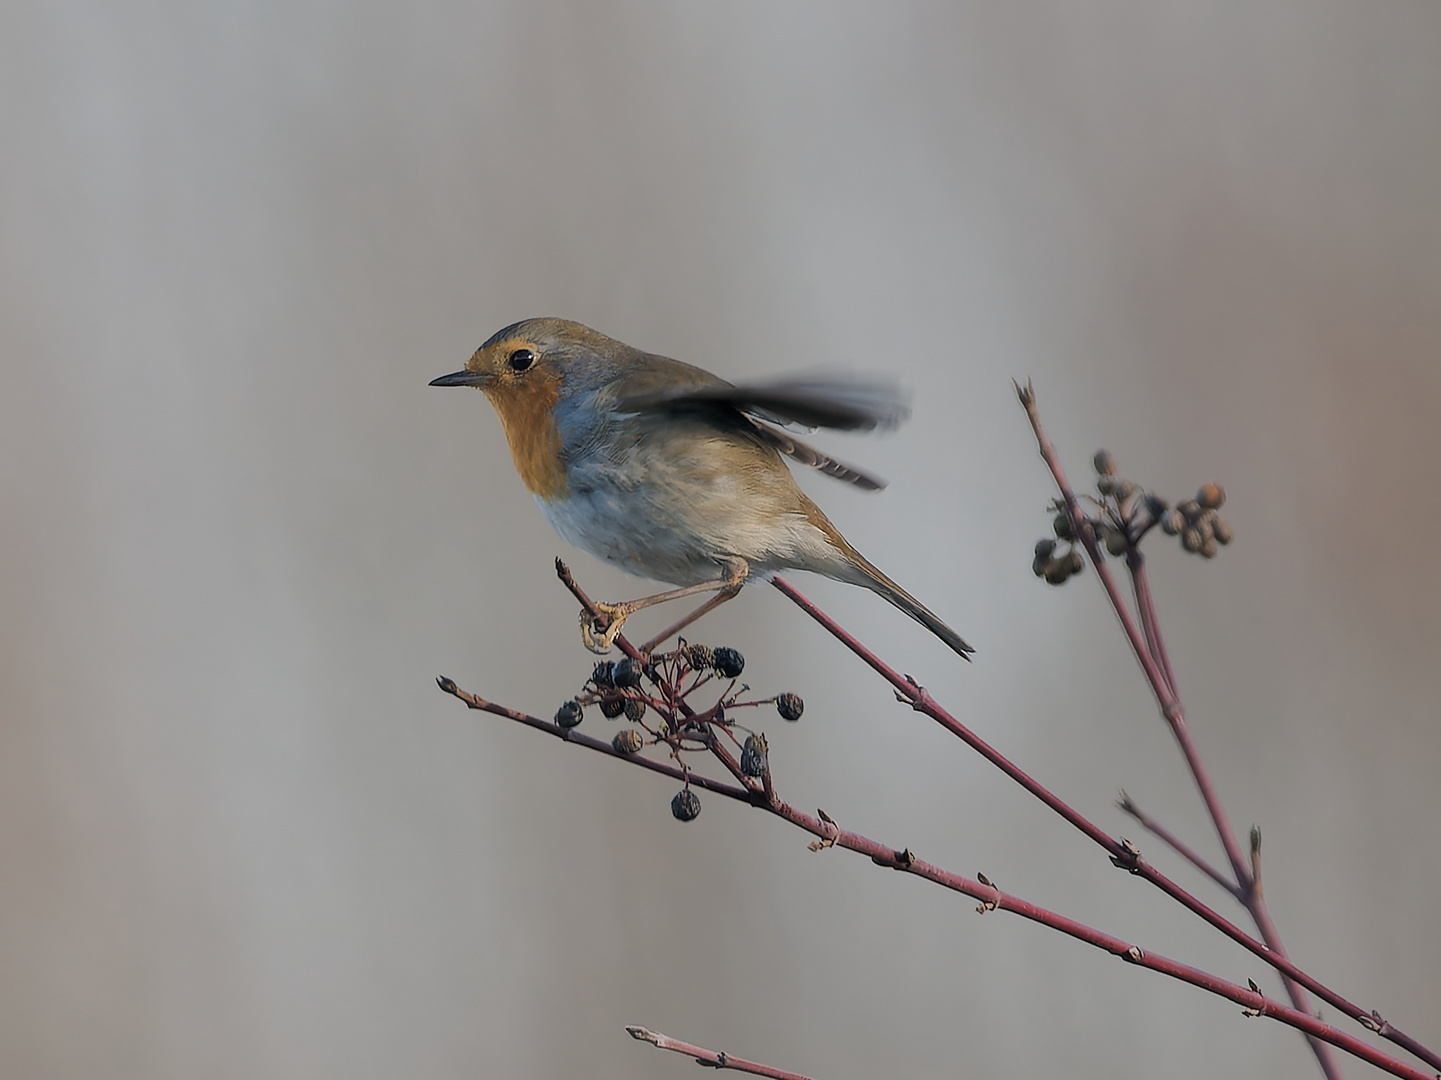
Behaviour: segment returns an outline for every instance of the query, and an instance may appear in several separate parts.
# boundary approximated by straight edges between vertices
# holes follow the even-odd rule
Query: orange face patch
[[[559,398],[560,377],[553,372],[537,370],[520,379],[507,379],[488,384],[483,389],[499,416],[509,444],[517,471],[530,492],[547,501],[569,493],[564,466],[560,456],[561,439],[553,417],[553,409]]]

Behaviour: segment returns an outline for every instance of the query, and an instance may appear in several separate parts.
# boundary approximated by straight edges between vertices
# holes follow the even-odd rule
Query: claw
[[[625,604],[611,604],[597,601],[594,606],[609,618],[599,637],[594,636],[600,627],[600,620],[591,616],[587,610],[581,610],[579,621],[584,645],[590,651],[598,655],[609,653],[630,612]]]

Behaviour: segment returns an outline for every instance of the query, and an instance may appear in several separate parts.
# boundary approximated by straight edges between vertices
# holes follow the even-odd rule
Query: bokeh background
[[[0,1065],[6,1077],[674,1077],[695,1067],[628,1040],[629,1022],[823,1077],[1317,1075],[1299,1036],[1216,1000],[842,853],[808,854],[801,833],[714,798],[684,827],[667,810],[674,785],[461,708],[433,686],[440,672],[489,697],[548,716],[590,670],[550,561],[564,552],[593,594],[620,599],[641,587],[554,538],[511,469],[499,426],[481,395],[426,388],[504,323],[554,313],[736,378],[824,364],[897,374],[915,390],[914,420],[895,436],[822,442],[893,480],[878,497],[804,479],[852,541],[979,646],[969,666],[872,595],[819,579],[798,582],[1000,747],[1109,829],[1135,835],[1111,802],[1120,786],[1211,853],[1197,801],[1091,574],[1052,590],[1028,569],[1052,491],[1009,380],[1030,377],[1074,477],[1104,444],[1131,477],[1177,499],[1211,478],[1226,485],[1238,541],[1212,564],[1153,543],[1155,582],[1194,730],[1238,828],[1264,826],[1267,892],[1291,953],[1313,972],[1433,1045],[1441,1042],[1441,755],[1435,419],[1441,390],[1441,6],[1420,2],[873,4],[849,3],[300,3],[17,3],[0,12]],[[1229,977],[1280,989],[1263,967],[1124,874],[955,742],[911,712],[772,590],[754,589],[695,636],[745,651],[751,685],[805,695],[802,722],[765,721],[781,793],[849,826]],[[1145,852],[1226,911],[1237,910],[1152,841]]]

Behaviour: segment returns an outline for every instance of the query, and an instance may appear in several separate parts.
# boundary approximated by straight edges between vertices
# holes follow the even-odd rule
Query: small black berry
[[[804,705],[802,698],[797,694],[790,692],[779,694],[775,701],[778,713],[785,721],[797,721],[803,713]]]
[[[608,719],[614,719],[618,717],[626,710],[626,698],[617,696],[602,699],[600,703],[601,713]]]
[[[615,687],[620,688],[631,688],[639,686],[640,680],[640,673],[635,664],[627,657],[615,663],[612,673],[612,680]]]
[[[678,792],[672,799],[671,808],[673,816],[680,821],[692,821],[699,815],[701,808],[700,801],[691,789],[687,787]]]
[[[687,644],[684,649],[684,655],[687,662],[693,669],[702,670],[712,667],[713,661],[713,653],[709,646],[698,644]]]
[[[639,722],[644,719],[646,712],[646,703],[638,698],[626,698],[624,705],[624,712],[627,719],[632,722]]]
[[[741,771],[746,775],[753,777],[761,777],[765,772],[768,753],[768,746],[764,735],[759,733],[749,735],[744,744],[740,762]]]
[[[556,712],[554,720],[557,725],[562,728],[572,728],[578,725],[583,717],[583,710],[578,701],[572,699],[563,703]]]
[[[744,669],[745,661],[741,653],[733,648],[725,647],[719,647],[714,650],[713,657],[713,665],[716,671],[726,678],[734,678],[739,676]]]
[[[610,688],[614,686],[614,679],[613,675],[615,666],[613,661],[605,661],[597,664],[594,669],[591,680],[598,688]]]
[[[642,748],[644,740],[640,732],[632,727],[619,731],[612,741],[613,748],[619,753],[628,755],[636,753]]]

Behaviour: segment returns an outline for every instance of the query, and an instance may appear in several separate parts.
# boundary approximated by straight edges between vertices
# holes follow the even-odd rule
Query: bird
[[[672,589],[631,601],[596,604],[601,616],[580,615],[583,641],[593,652],[606,653],[629,615],[655,604],[708,592],[716,594],[640,650],[646,653],[702,615],[737,595],[747,582],[768,580],[782,570],[799,569],[870,589],[919,623],[966,660],[974,650],[954,630],[862,556],[797,484],[785,458],[871,492],[885,484],[797,439],[791,432],[821,428],[858,431],[895,427],[910,414],[894,383],[833,374],[803,374],[762,382],[734,384],[696,366],[631,347],[576,322],[555,318],[531,318],[506,326],[477,349],[462,370],[434,379],[429,386],[480,388],[498,415],[518,474],[555,530],[568,543],[639,577],[672,584]]]

